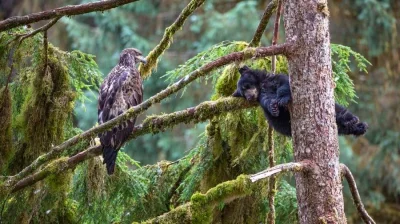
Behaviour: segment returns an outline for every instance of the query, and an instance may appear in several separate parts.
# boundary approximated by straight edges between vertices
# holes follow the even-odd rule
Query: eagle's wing
[[[119,68],[112,72],[108,78],[101,87],[99,96],[98,113],[98,119],[100,124],[112,119],[121,114],[131,107],[140,104],[143,99],[143,93],[142,82],[139,73],[136,69],[132,70],[127,69],[127,70]],[[107,172],[111,175],[114,171],[114,169],[117,153],[120,148],[126,141],[133,130],[136,118],[123,122],[118,126],[99,135],[101,143],[103,147],[103,155],[104,161],[107,165]]]
[[[121,91],[123,84],[127,78],[128,74],[128,71],[122,71],[120,75],[116,75],[112,74],[109,79],[105,81],[101,87],[99,96],[98,111],[98,120],[99,124],[105,123],[107,121],[112,119],[122,113],[124,108],[116,108],[114,104],[117,100],[117,95],[118,91]]]
[[[135,77],[129,84],[129,91],[124,91],[124,97],[125,101],[128,105],[128,108],[135,106],[143,102],[143,90],[142,81],[140,77],[140,75],[137,69],[135,69],[131,72],[135,73],[132,75]]]

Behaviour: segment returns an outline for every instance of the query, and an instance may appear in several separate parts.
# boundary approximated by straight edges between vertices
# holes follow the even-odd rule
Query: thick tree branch
[[[204,0],[192,0],[182,11],[178,17],[171,26],[166,28],[162,39],[158,45],[150,52],[146,58],[147,62],[146,64],[140,64],[139,69],[141,76],[144,78],[148,77],[153,69],[157,66],[158,59],[170,45],[172,41],[174,35],[177,31],[181,29],[184,24],[185,20],[198,8],[206,1]]]
[[[171,128],[181,123],[196,123],[201,122],[223,113],[257,106],[257,103],[252,103],[243,99],[228,97],[229,98],[224,98],[217,101],[207,101],[202,103],[195,107],[165,115],[151,116],[145,119],[141,125],[137,125],[129,138],[133,139],[137,137],[151,132],[152,134],[164,131],[169,128]],[[17,182],[14,186],[12,192],[15,192],[33,184],[43,179],[51,174],[58,174],[68,169],[73,169],[78,164],[86,160],[101,154],[101,145],[93,146],[86,150],[68,158],[64,158],[53,161],[37,172]]]
[[[11,17],[7,19],[0,22],[0,32],[19,26],[37,22],[43,20],[53,19],[54,18],[64,16],[70,16],[75,15],[84,14],[97,11],[103,11],[107,10],[130,3],[138,1],[139,0],[103,0],[105,1],[100,1],[78,5],[71,5],[41,12],[29,14],[30,15]]]
[[[349,185],[351,193],[353,197],[353,200],[360,215],[363,220],[366,224],[375,224],[375,221],[370,217],[365,208],[361,200],[357,187],[356,183],[353,176],[351,172],[347,166],[343,164],[340,164],[341,170],[342,175],[345,177]]]
[[[250,41],[249,46],[250,47],[255,47],[259,45],[261,40],[261,38],[265,30],[270,18],[275,10],[276,9],[278,0],[272,0],[267,6],[265,10],[255,33],[252,40]]]
[[[303,161],[301,162],[294,162],[282,164],[272,167],[258,173],[254,174],[250,176],[250,180],[253,182],[255,182],[261,179],[263,179],[271,176],[280,172],[297,171],[295,172],[301,171],[305,169],[308,169],[310,164],[309,161]]]
[[[76,144],[85,139],[90,139],[103,132],[109,130],[127,120],[137,116],[141,113],[149,108],[153,104],[157,103],[183,88],[193,81],[201,77],[205,76],[213,70],[231,63],[243,61],[252,58],[257,58],[275,55],[276,54],[288,54],[293,50],[295,44],[290,42],[279,45],[271,46],[267,47],[251,48],[239,52],[235,52],[219,58],[199,68],[172,85],[138,105],[131,108],[122,114],[113,119],[86,131],[71,138],[59,145],[54,147],[46,154],[42,155],[39,157],[23,170],[19,173],[12,177],[12,181],[18,181],[36,169],[40,166],[53,159],[66,149]]]

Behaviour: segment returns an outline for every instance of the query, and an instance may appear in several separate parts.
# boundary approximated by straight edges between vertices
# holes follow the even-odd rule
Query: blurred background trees
[[[371,214],[378,223],[395,223],[400,221],[400,62],[400,40],[398,31],[400,27],[400,2],[396,0],[334,0],[329,2],[331,34],[332,42],[348,46],[365,56],[372,64],[368,69],[368,74],[361,72],[354,66],[349,73],[354,83],[358,98],[356,103],[350,103],[350,109],[370,126],[366,136],[359,138],[340,138],[341,162],[347,164],[354,174],[363,200]],[[106,75],[115,64],[122,49],[129,47],[139,48],[145,55],[161,40],[164,29],[172,23],[189,1],[171,0],[146,0],[101,13],[93,13],[61,19],[49,32],[49,41],[62,50],[69,51],[78,50],[96,56],[95,60],[102,74]],[[182,32],[177,33],[169,50],[162,56],[156,72],[144,82],[145,100],[173,82],[165,74],[199,53],[225,40],[236,41],[250,41],[262,13],[269,1],[209,0],[185,22]],[[203,148],[206,144],[202,138],[206,123],[194,125],[180,125],[167,132],[139,137],[125,146],[123,150],[142,165],[154,164],[161,160],[176,160],[189,153],[190,148]],[[137,124],[147,115],[166,113],[194,106],[208,99],[215,93],[211,85],[212,80],[203,80],[190,85],[190,92],[178,93],[160,104],[154,105],[146,114],[139,117]],[[30,0],[0,0],[0,17],[5,18],[16,15],[23,15],[66,5],[90,2],[89,0],[66,0],[62,1]],[[97,90],[94,85],[88,89],[82,87],[82,94],[76,102],[74,109],[73,125],[80,129],[85,130],[96,125],[97,115]],[[296,207],[293,203],[293,190],[285,181],[281,187],[284,193],[277,196],[291,203],[289,208],[278,210],[278,224],[285,211],[289,213]],[[345,202],[349,221],[358,222],[358,217],[350,199]],[[269,45],[272,37],[272,23],[270,21],[261,45]],[[79,185],[79,180],[75,180],[77,190]],[[281,158],[289,159],[291,155],[286,155]],[[122,215],[134,211],[122,211]],[[289,143],[283,140],[285,148]],[[151,175],[151,169],[144,176]],[[77,172],[90,172],[81,169]]]

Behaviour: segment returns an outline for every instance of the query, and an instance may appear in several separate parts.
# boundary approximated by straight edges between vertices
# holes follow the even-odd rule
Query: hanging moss
[[[87,194],[88,202],[90,203],[98,199],[104,194],[105,186],[106,173],[101,158],[97,157],[93,158],[88,161],[87,170],[86,180]]]
[[[35,72],[27,91],[27,95],[21,109],[21,113],[18,118],[18,124],[24,135],[24,142],[23,146],[27,149],[22,149],[25,158],[24,165],[26,165],[38,156],[51,148],[51,146],[60,143],[63,139],[64,126],[69,114],[72,112],[73,107],[74,93],[70,90],[68,77],[68,71],[61,61],[55,56],[53,48],[49,48],[48,57],[48,63],[46,67],[42,59],[38,64]]]
[[[221,97],[224,97],[232,95],[236,88],[236,84],[240,76],[237,65],[229,65],[224,69],[222,74],[218,79],[215,86],[215,93],[212,97],[211,99],[215,100]]]
[[[12,137],[11,126],[12,114],[12,110],[11,105],[12,107],[10,92],[8,88],[4,87],[0,89],[0,112],[1,116],[0,117],[0,171],[3,171],[7,164],[9,159],[12,152]]]

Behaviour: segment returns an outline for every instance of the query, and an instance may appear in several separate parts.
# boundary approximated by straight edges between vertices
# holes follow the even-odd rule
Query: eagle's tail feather
[[[106,166],[108,175],[110,175],[114,173],[115,163],[118,151],[111,148],[103,148],[103,165],[105,162]]]

